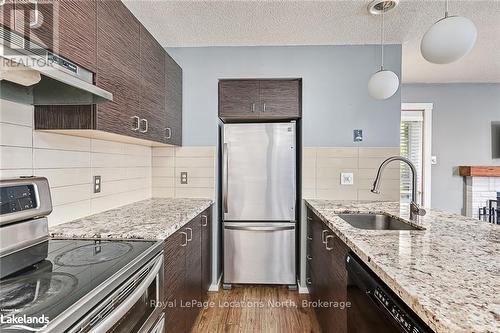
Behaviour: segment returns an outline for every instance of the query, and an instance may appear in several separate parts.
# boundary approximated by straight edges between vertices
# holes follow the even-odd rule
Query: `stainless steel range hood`
[[[56,54],[48,51],[36,44],[31,42],[20,35],[7,29],[0,25],[0,57],[2,73],[0,77],[0,98],[25,104],[42,105],[88,105],[108,101],[113,99],[112,93],[93,85],[93,73]]]

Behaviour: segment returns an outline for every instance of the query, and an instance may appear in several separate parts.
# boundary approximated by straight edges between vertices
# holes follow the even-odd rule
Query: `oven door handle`
[[[163,264],[163,256],[160,256],[157,261],[154,265],[150,272],[141,283],[137,286],[136,290],[113,311],[92,329],[91,332],[106,332],[116,324],[134,305],[142,296],[147,290],[149,286],[159,273],[161,268]]]

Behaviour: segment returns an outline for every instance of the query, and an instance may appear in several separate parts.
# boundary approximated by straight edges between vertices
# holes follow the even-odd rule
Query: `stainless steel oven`
[[[46,332],[123,332],[160,333],[164,331],[163,306],[163,241],[124,239],[55,239],[49,237],[46,217],[52,210],[49,185],[45,178],[29,177],[0,181],[0,316],[11,319],[0,323],[0,332],[9,333],[41,331]],[[28,322],[24,318],[35,318]]]
[[[106,298],[95,308],[72,328],[69,332],[91,332],[99,333],[103,332],[124,333],[164,333],[164,322],[162,302],[163,292],[163,253],[160,254],[151,260]]]

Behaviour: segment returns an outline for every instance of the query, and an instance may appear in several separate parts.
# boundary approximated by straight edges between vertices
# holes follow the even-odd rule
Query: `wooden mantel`
[[[464,176],[464,177],[468,176],[481,177],[500,177],[500,166],[460,166],[459,168],[459,172],[460,176]]]

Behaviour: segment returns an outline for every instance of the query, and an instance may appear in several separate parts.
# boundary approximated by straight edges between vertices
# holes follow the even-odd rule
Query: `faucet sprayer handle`
[[[413,213],[419,216],[425,216],[426,214],[426,210],[423,208],[422,208],[417,204],[413,202],[412,201],[410,209]]]

